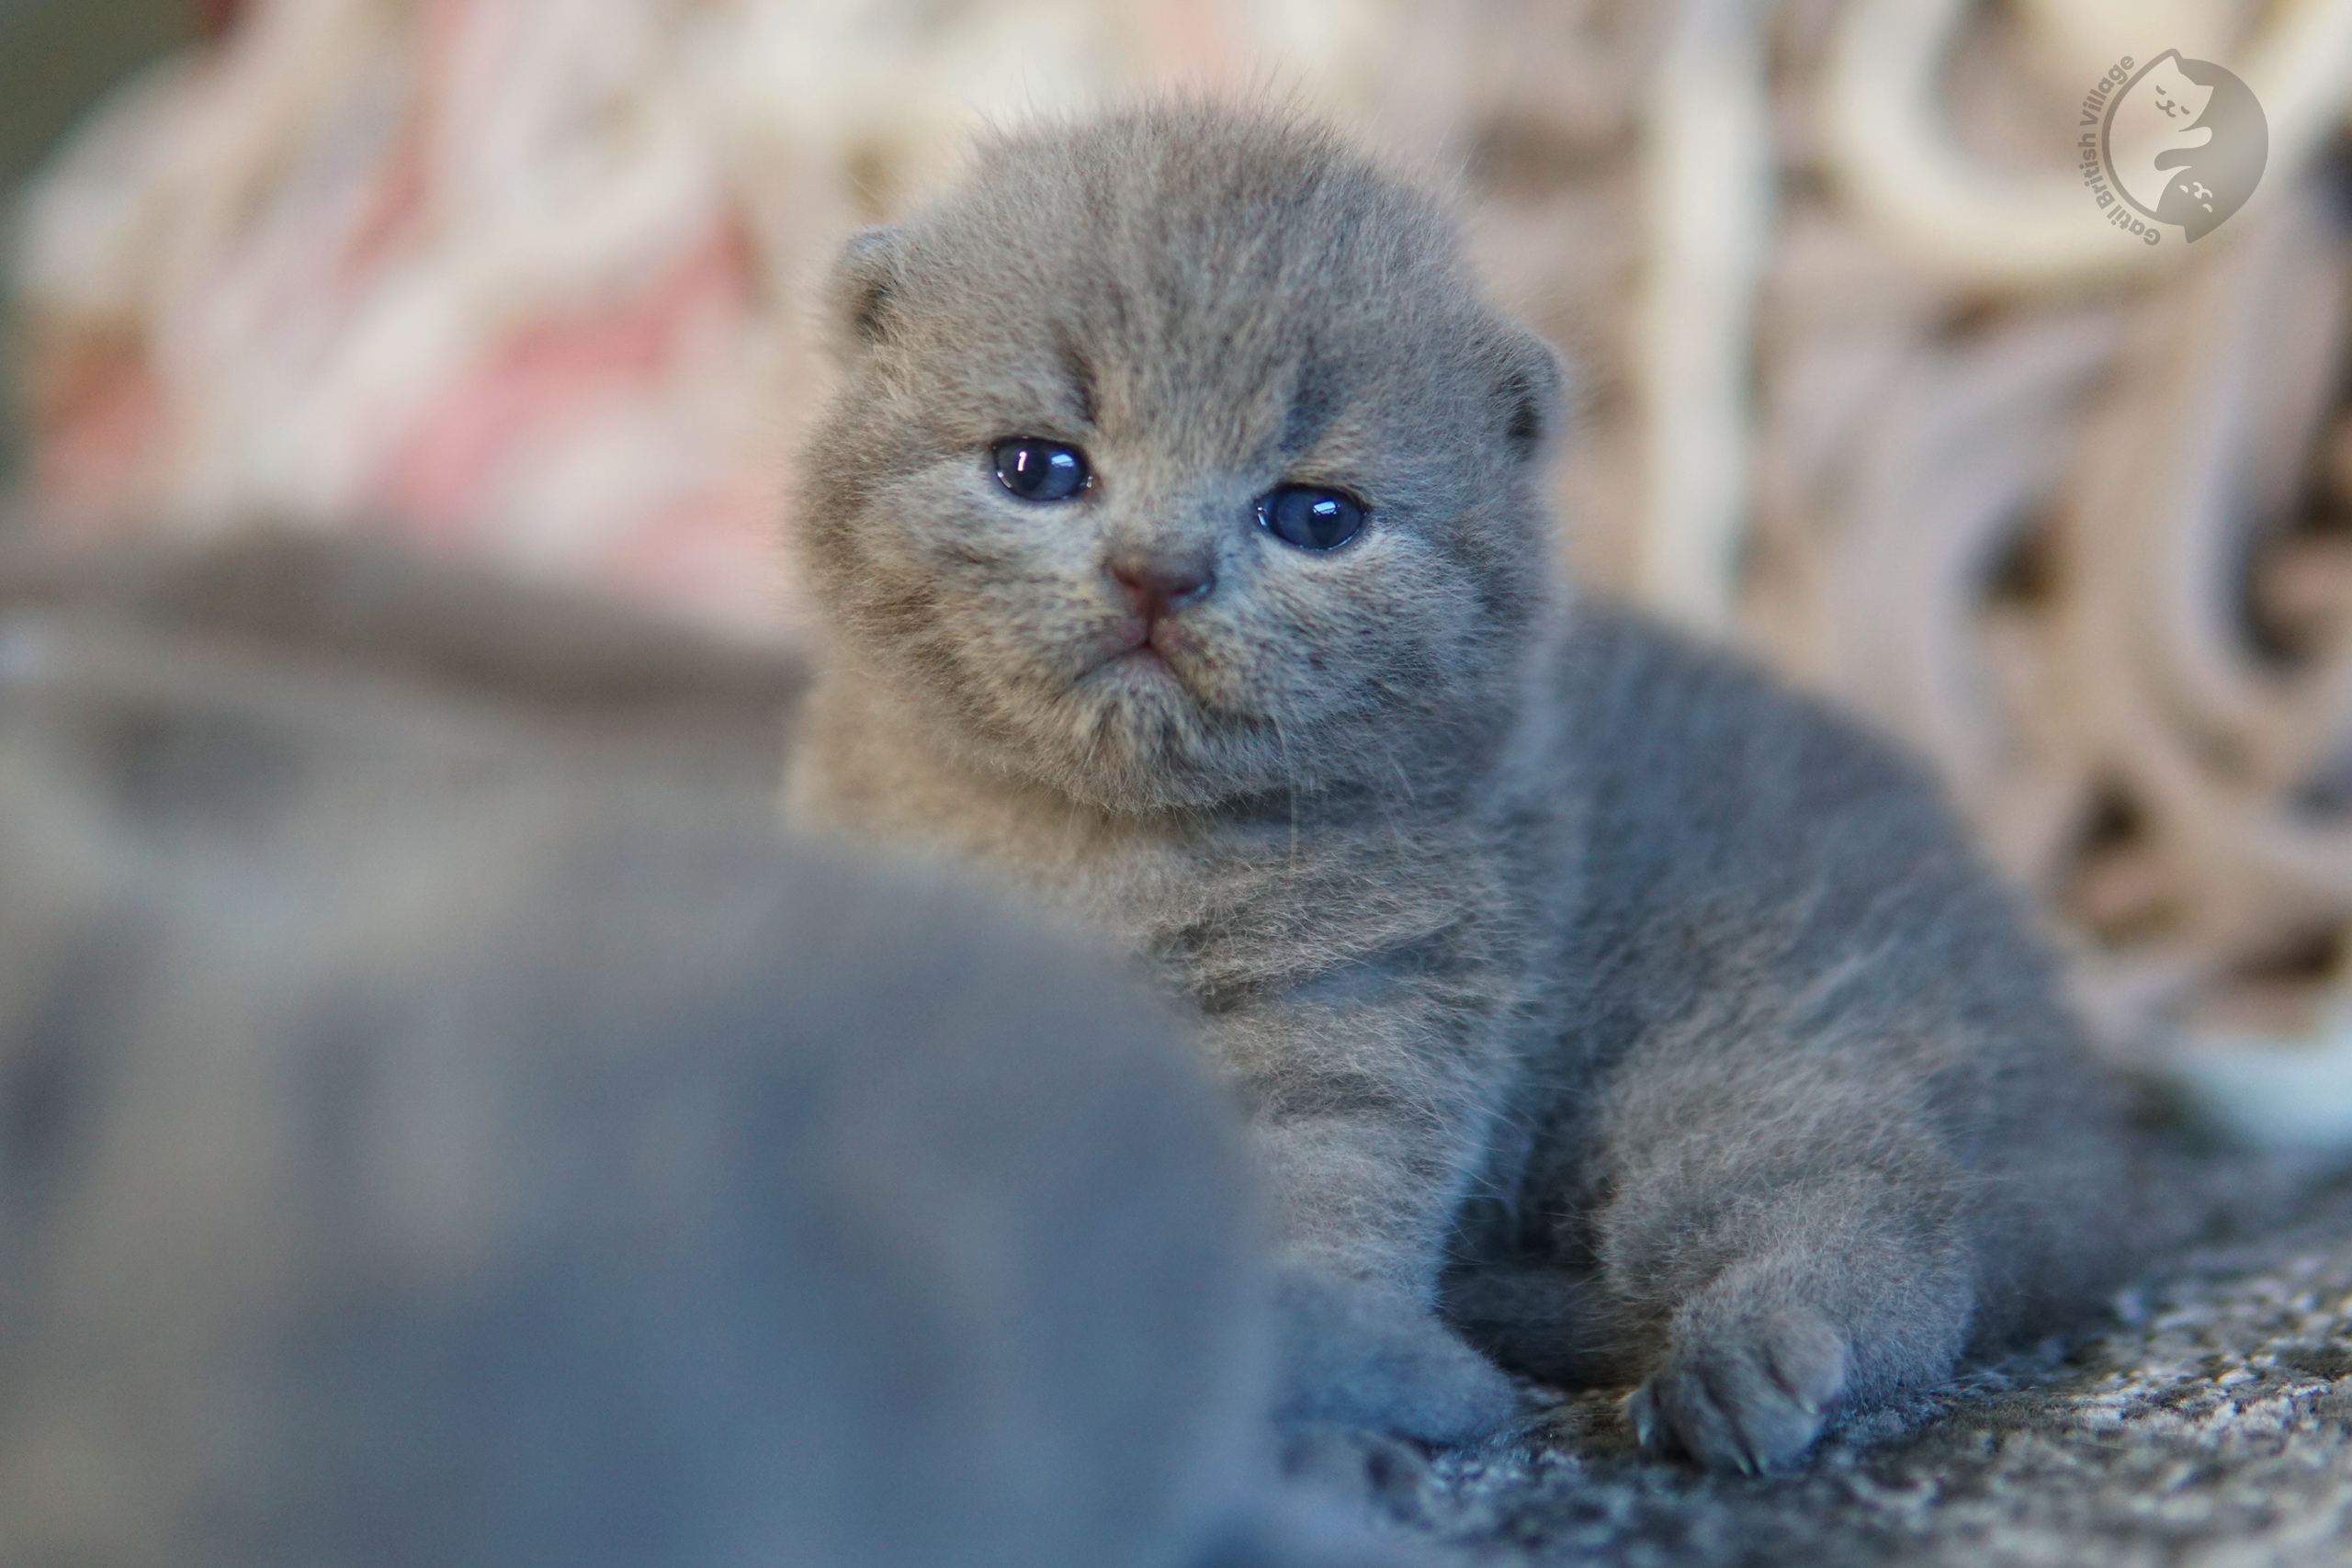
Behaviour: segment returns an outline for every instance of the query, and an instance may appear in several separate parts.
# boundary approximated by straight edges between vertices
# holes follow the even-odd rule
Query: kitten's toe
[[[1681,1453],[1713,1471],[1756,1474],[1781,1467],[1800,1458],[1813,1444],[1847,1382],[1849,1355],[1845,1339],[1825,1318],[1809,1311],[1789,1310],[1763,1319],[1730,1324],[1707,1334],[1679,1336],[1663,1366],[1625,1402],[1625,1416],[1638,1444],[1652,1454]]]

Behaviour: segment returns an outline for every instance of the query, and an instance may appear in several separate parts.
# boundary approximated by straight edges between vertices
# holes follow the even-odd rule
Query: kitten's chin
[[[1209,808],[1237,792],[1246,769],[1180,671],[1159,654],[1145,647],[1115,656],[1087,671],[1059,701],[1056,721],[1032,732],[1036,744],[1012,747],[1005,757],[1018,771],[1081,804],[1122,814]]]

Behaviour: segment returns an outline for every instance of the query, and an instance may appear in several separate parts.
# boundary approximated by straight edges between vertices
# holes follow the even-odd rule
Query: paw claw
[[[1636,1443],[1646,1450],[1654,1446],[1657,1429],[1656,1404],[1646,1383],[1626,1398],[1623,1407]]]
[[[1743,1318],[1711,1334],[1694,1333],[1686,1323],[1662,1368],[1624,1403],[1627,1418],[1644,1450],[1651,1451],[1679,1450],[1711,1470],[1758,1477],[1798,1459],[1811,1447],[1847,1379],[1848,1351],[1844,1339],[1815,1314],[1792,1312],[1759,1320]]]

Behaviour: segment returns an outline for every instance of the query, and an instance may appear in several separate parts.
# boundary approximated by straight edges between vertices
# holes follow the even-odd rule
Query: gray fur
[[[2142,1234],[2120,1100],[2094,1074],[2044,959],[1921,773],[1853,724],[1560,581],[1541,456],[1560,419],[1562,377],[1551,350],[1481,298],[1440,205],[1314,129],[1280,116],[1178,103],[994,139],[937,205],[854,243],[833,287],[843,387],[806,451],[797,542],[831,629],[786,793],[801,818],[992,860],[1123,940],[1196,1009],[1206,1050],[1241,1092],[1274,1194],[1290,1314],[1288,1411],[1448,1442],[1492,1429],[1513,1411],[1510,1385],[1442,1325],[1538,1377],[1638,1383],[1627,1414],[1649,1445],[1734,1469],[1794,1460],[1832,1414],[1946,1375],[1962,1351],[2076,1309],[2119,1274]],[[1338,484],[1371,502],[1366,533],[1327,555],[1292,550],[1254,524],[1250,500],[1281,481]],[[1165,666],[1104,662],[1137,625],[1111,572],[1134,560],[1214,570],[1214,591],[1164,618]],[[1016,434],[1082,446],[1097,482],[1072,502],[1024,504],[994,483],[989,449]]]
[[[994,892],[781,843],[730,715],[773,743],[773,705],[729,703],[742,660],[683,649],[656,661],[627,618],[574,605],[563,635],[485,651],[538,618],[532,595],[433,577],[363,550],[264,546],[62,580],[0,610],[0,1560],[17,1568],[338,1568],[368,1563],[635,1568],[773,1564],[1303,1568],[1397,1562],[1324,1506],[1272,1486],[1263,1273],[1232,1119],[1154,1001],[1096,956],[1009,920]],[[630,694],[667,681],[676,701],[635,710]],[[655,708],[707,702],[707,732]]]

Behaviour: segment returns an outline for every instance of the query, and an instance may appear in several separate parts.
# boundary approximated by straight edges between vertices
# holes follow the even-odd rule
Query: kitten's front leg
[[[1626,1064],[1598,1131],[1601,1174],[1610,1197],[1592,1227],[1621,1340],[1663,1337],[1645,1379],[1625,1405],[1633,1433],[1651,1452],[1684,1454],[1716,1471],[1767,1472],[1802,1457],[1837,1408],[1947,1377],[1967,1337],[1979,1282],[1965,1213],[1970,1181],[1908,1102],[1892,1064],[1842,1055],[1736,1049],[1709,1058],[1668,1053]]]
[[[1272,1195],[1281,1358],[1278,1413],[1284,1420],[1370,1427],[1442,1445],[1466,1441],[1491,1432],[1517,1413],[1519,1399],[1509,1379],[1438,1320],[1432,1309],[1447,1235],[1487,1129],[1488,1099],[1469,1054],[1438,1046],[1449,1032],[1430,1007],[1408,1001],[1386,1007],[1335,1008],[1276,1004],[1224,1016],[1211,1024],[1210,1047],[1238,1083],[1250,1110],[1251,1140]]]
[[[1781,1248],[1745,1257],[1683,1300],[1668,1318],[1663,1357],[1626,1402],[1625,1416],[1637,1440],[1654,1454],[1681,1454],[1712,1470],[1758,1473],[1784,1467],[1807,1452],[1834,1412],[1850,1404],[1870,1404],[1897,1387],[1932,1383],[1948,1376],[1965,1338],[1974,1284],[1955,1251],[1922,1244],[1880,1219],[1820,1225],[1811,1236],[1785,1235],[1815,1217],[1799,1213],[1789,1226],[1763,1221]],[[1818,1200],[1790,1194],[1792,1211]]]

